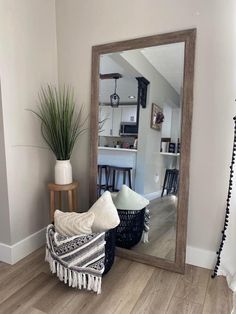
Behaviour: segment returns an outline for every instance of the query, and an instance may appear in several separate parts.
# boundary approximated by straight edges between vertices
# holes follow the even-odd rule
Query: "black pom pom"
[[[213,279],[217,274],[217,272],[220,265],[221,255],[222,250],[224,245],[224,241],[226,240],[226,235],[225,233],[227,229],[229,221],[230,207],[230,202],[232,194],[233,186],[234,168],[236,153],[236,116],[233,118],[234,122],[234,138],[231,165],[228,167],[230,168],[229,179],[228,193],[226,201],[225,216],[224,226],[222,232],[221,230],[222,236],[218,251],[216,252],[217,258],[216,264],[215,267],[214,272],[211,276]]]

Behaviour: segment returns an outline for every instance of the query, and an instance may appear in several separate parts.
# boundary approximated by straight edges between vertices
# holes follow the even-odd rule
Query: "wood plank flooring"
[[[148,207],[150,211],[150,220],[149,241],[150,242],[146,243],[141,242],[132,248],[134,251],[170,260],[174,261],[175,257],[176,227],[176,222],[177,198],[173,195],[169,195],[158,199],[151,201]]]
[[[43,314],[47,313],[66,314],[78,313],[83,314],[165,314],[230,314],[232,307],[232,294],[226,284],[225,278],[219,277],[214,280],[210,278],[210,271],[205,269],[187,265],[185,275],[173,273],[142,264],[123,259],[117,258],[111,270],[103,279],[101,296],[90,292],[82,291],[71,288],[60,282],[55,276],[50,274],[48,264],[44,262],[44,248],[41,248],[13,266],[8,265],[0,262],[0,314]]]

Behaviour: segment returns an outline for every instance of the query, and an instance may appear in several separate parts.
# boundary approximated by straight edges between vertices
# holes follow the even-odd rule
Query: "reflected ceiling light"
[[[116,93],[117,87],[117,79],[119,79],[119,77],[117,76],[112,77],[115,79],[115,89],[113,94],[111,95],[110,96],[110,103],[112,107],[117,107],[119,106],[120,98],[118,94]]]
[[[135,99],[136,97],[132,95],[128,96],[129,99]]]

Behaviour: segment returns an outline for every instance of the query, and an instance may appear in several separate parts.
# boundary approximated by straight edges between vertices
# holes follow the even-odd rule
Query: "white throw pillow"
[[[126,210],[140,210],[144,208],[149,204],[149,200],[148,200],[142,196],[125,185],[122,185],[121,189],[117,194],[113,196],[113,202],[117,209]]]
[[[59,210],[55,210],[54,217],[55,231],[64,236],[72,236],[86,234],[91,234],[92,232],[92,225],[94,221],[95,216],[92,212],[88,213],[88,212],[84,213],[68,212],[63,212]]]
[[[94,204],[89,210],[88,213],[94,213],[95,217],[94,222],[92,228],[93,232],[103,232],[114,228],[118,225],[119,225],[120,221],[117,210],[112,200],[111,195],[109,191],[105,191],[102,195]]]

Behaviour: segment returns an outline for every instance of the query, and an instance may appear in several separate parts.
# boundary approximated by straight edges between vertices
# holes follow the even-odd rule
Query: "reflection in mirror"
[[[181,124],[181,111],[184,64],[184,43],[172,43],[174,44],[163,45],[141,49],[125,51],[102,55],[100,61],[99,110],[99,132],[97,194],[98,198],[106,189],[116,194],[121,188],[122,184],[126,184],[130,188],[150,201],[148,206],[150,218],[148,222],[148,242],[139,239],[130,249],[140,253],[175,261],[176,228],[179,176],[179,162],[181,142],[180,128]]]

